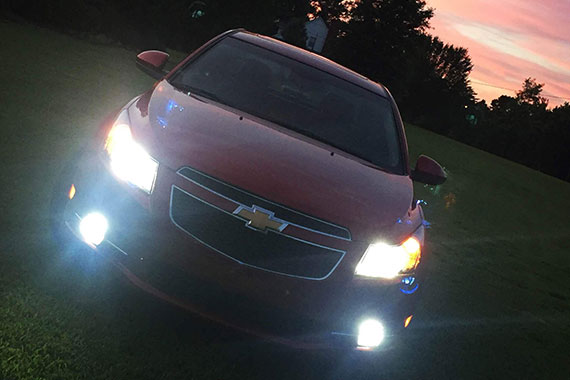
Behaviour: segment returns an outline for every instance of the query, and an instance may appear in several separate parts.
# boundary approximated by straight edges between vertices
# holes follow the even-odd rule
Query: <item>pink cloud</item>
[[[474,67],[471,77],[473,87],[479,98],[489,101],[502,94],[513,95],[513,91],[505,90],[480,84],[479,82],[515,90],[520,88],[525,77],[534,77],[541,83],[545,83],[544,94],[555,95],[570,99],[570,2],[565,0],[544,0],[540,2],[529,0],[503,0],[499,2],[492,0],[428,0],[428,6],[435,8],[435,15],[431,22],[432,32],[446,42],[468,48]],[[564,103],[564,99],[550,98],[550,104],[554,106]]]

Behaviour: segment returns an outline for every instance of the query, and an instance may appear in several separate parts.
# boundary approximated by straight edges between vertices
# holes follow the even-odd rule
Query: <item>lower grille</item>
[[[322,246],[286,235],[276,231],[259,232],[245,227],[244,220],[172,185],[170,212],[171,220],[181,229],[206,246],[240,263],[260,269],[285,275],[317,280],[327,278],[344,256],[344,251]]]

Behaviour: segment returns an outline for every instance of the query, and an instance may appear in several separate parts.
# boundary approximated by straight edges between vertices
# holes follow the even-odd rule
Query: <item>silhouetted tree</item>
[[[548,151],[550,154],[549,161],[551,161],[544,166],[553,168],[552,172],[548,173],[570,182],[570,103],[566,102],[564,104],[554,108],[551,113],[551,124],[552,126],[549,141]]]
[[[454,133],[462,134],[464,128],[469,124],[466,119],[467,113],[467,108],[474,105],[474,92],[470,86],[468,77],[473,65],[466,49],[443,43],[439,38],[423,34],[406,61],[406,66],[414,68],[402,74],[405,87],[401,92],[399,102],[406,119],[443,134]]]
[[[541,94],[543,89],[543,84],[538,84],[535,79],[527,78],[523,83],[522,89],[516,93],[516,97],[507,96],[503,95],[491,102],[491,107],[485,119],[478,125],[477,146],[488,151],[566,180],[570,180],[570,149],[570,104],[565,104],[550,110],[546,109],[547,101]]]
[[[332,58],[362,74],[386,84],[397,98],[404,88],[400,81],[402,76],[406,71],[407,58],[423,32],[427,28],[429,20],[433,14],[431,9],[426,7],[426,2],[422,0],[361,0],[350,9],[344,11],[340,8],[334,8],[343,13],[334,17],[348,17],[347,22],[340,22],[333,48],[330,54]]]
[[[540,95],[543,89],[544,85],[537,83],[535,78],[529,78],[524,79],[522,90],[516,92],[516,98],[519,102],[534,105],[534,106],[546,108],[548,100]]]

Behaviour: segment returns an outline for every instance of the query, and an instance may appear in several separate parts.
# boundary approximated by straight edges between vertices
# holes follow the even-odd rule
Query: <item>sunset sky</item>
[[[436,10],[431,22],[431,33],[438,36],[445,42],[467,48],[474,64],[474,68],[471,74],[472,86],[477,93],[477,97],[484,99],[488,102],[502,94],[514,96],[514,92],[507,89],[519,90],[525,77],[535,77],[539,83],[546,83],[542,94],[549,95],[549,106],[556,106],[570,100],[570,0],[427,0],[428,5]],[[506,89],[495,88],[487,85],[501,87]],[[566,99],[555,98],[551,96],[558,96]]]

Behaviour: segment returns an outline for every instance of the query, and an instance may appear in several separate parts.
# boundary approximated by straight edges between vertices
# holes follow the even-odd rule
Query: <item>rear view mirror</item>
[[[416,163],[415,169],[412,170],[411,177],[412,180],[418,182],[431,185],[438,185],[446,182],[447,176],[443,169],[436,161],[429,157],[424,155],[420,155]]]
[[[137,55],[136,63],[138,68],[147,74],[154,78],[158,80],[162,79],[167,73],[163,69],[169,57],[169,54],[161,51],[155,50],[147,50],[149,51],[144,51]]]

